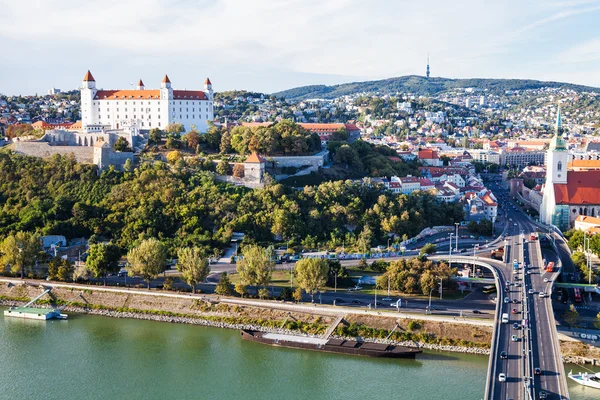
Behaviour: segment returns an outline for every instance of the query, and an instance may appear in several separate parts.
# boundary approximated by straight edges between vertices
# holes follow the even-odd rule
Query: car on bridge
[[[502,351],[500,354],[500,359],[507,359],[508,357],[508,355],[506,351]]]
[[[513,325],[513,329],[518,330],[520,329],[520,327],[519,323],[515,322]]]
[[[541,368],[537,367],[535,368],[534,369],[534,375],[542,375],[542,373]]]
[[[505,382],[506,380],[506,374],[504,373],[500,373],[498,377],[499,382]]]
[[[513,335],[512,334],[511,339],[514,342],[518,342],[519,340],[518,336],[517,335]]]
[[[515,308],[512,309],[512,314],[517,314],[517,309]]]

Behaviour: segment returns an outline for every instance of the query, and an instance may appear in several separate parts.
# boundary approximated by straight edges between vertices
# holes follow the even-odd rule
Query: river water
[[[72,314],[67,321],[30,321],[0,317],[0,399],[91,399],[244,399],[248,400],[287,399],[413,399],[483,399],[488,357],[446,353],[429,352],[413,360],[383,360],[278,348],[242,341],[237,331],[195,326]],[[573,399],[597,399],[600,392],[580,390],[584,396],[576,395],[571,387]]]

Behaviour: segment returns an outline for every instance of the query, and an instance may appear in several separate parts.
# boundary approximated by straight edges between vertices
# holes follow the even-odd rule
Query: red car
[[[512,314],[516,314],[517,313],[517,309],[512,309]]]

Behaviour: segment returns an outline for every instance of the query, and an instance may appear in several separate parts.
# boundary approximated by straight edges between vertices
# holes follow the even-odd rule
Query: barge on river
[[[338,339],[323,339],[311,337],[269,333],[252,330],[241,330],[242,339],[269,345],[291,348],[295,348],[334,353],[372,357],[393,358],[415,358],[417,354],[423,353],[421,349],[417,348],[359,341]]]

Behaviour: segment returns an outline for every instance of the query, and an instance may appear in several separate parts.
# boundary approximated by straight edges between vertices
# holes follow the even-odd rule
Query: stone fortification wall
[[[309,166],[311,171],[315,171],[322,166],[328,161],[329,151],[324,151],[312,156],[296,156],[274,157],[267,157],[267,167],[277,168],[288,167],[295,167],[299,168],[303,166]]]
[[[45,142],[15,142],[12,149],[17,153],[37,157],[46,158],[56,154],[66,155],[73,154],[78,162],[83,163],[93,163],[93,147],[75,146],[52,146]]]

